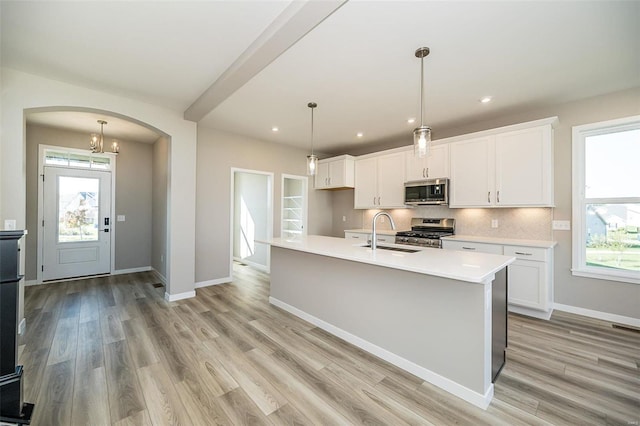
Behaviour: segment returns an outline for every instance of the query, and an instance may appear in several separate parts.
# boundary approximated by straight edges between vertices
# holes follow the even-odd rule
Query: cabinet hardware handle
[[[426,168],[426,177],[429,177],[429,168]]]
[[[500,203],[500,191],[498,190],[496,195],[497,199],[497,203]]]
[[[424,179],[426,176],[426,170],[427,169],[423,168],[422,172],[423,172],[422,174]]]
[[[515,254],[520,255],[530,256],[533,254],[531,253],[519,252],[515,252]]]
[[[487,202],[490,203],[490,190],[488,193]]]
[[[373,200],[373,205],[376,205],[376,198],[374,195]]]
[[[380,205],[380,197],[378,197],[378,205]]]
[[[351,236],[351,238],[357,239],[360,237],[356,236]]]
[[[465,246],[461,247],[465,250],[476,250],[476,248],[470,247],[463,247]]]
[[[331,185],[331,177],[328,178],[329,185]]]

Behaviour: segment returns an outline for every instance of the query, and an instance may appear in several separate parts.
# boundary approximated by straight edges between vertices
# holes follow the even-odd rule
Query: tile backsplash
[[[387,210],[393,218],[398,230],[406,230],[411,228],[411,217],[434,218],[456,218],[456,234],[519,239],[552,240],[552,208],[506,208],[484,209],[453,209],[443,206],[424,206],[411,209],[401,209]],[[370,228],[372,219],[378,210],[363,210],[362,215],[362,228]],[[390,229],[390,224],[386,221],[378,224],[379,229]],[[492,220],[498,220],[498,228],[492,228],[491,224]]]

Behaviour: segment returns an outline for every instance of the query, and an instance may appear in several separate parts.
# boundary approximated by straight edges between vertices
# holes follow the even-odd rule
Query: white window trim
[[[618,131],[630,130],[640,128],[640,115],[572,127],[572,214],[573,218],[572,237],[572,274],[576,276],[631,283],[640,284],[640,272],[635,271],[609,270],[602,268],[586,266],[585,257],[586,253],[584,249],[586,245],[585,237],[586,233],[586,218],[584,213],[586,209],[585,190],[585,137],[607,133],[614,129]],[[610,203],[621,199],[590,198],[587,203]],[[625,198],[624,201],[630,203],[640,203],[640,198]]]

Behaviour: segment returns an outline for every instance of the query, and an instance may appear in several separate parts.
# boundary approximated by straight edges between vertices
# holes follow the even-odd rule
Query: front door
[[[84,170],[45,166],[44,171],[44,188],[43,257],[42,274],[43,280],[50,280],[110,273],[111,233],[110,213],[111,209],[111,173],[106,171]]]

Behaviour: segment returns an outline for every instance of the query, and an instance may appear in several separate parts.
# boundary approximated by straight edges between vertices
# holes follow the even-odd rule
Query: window
[[[87,152],[83,150],[68,149],[62,150],[45,149],[44,160],[44,164],[48,166],[58,166],[74,168],[109,170],[111,169],[111,159],[110,154],[100,154]]]
[[[627,282],[640,283],[640,116],[573,127],[573,274],[583,276]]]

